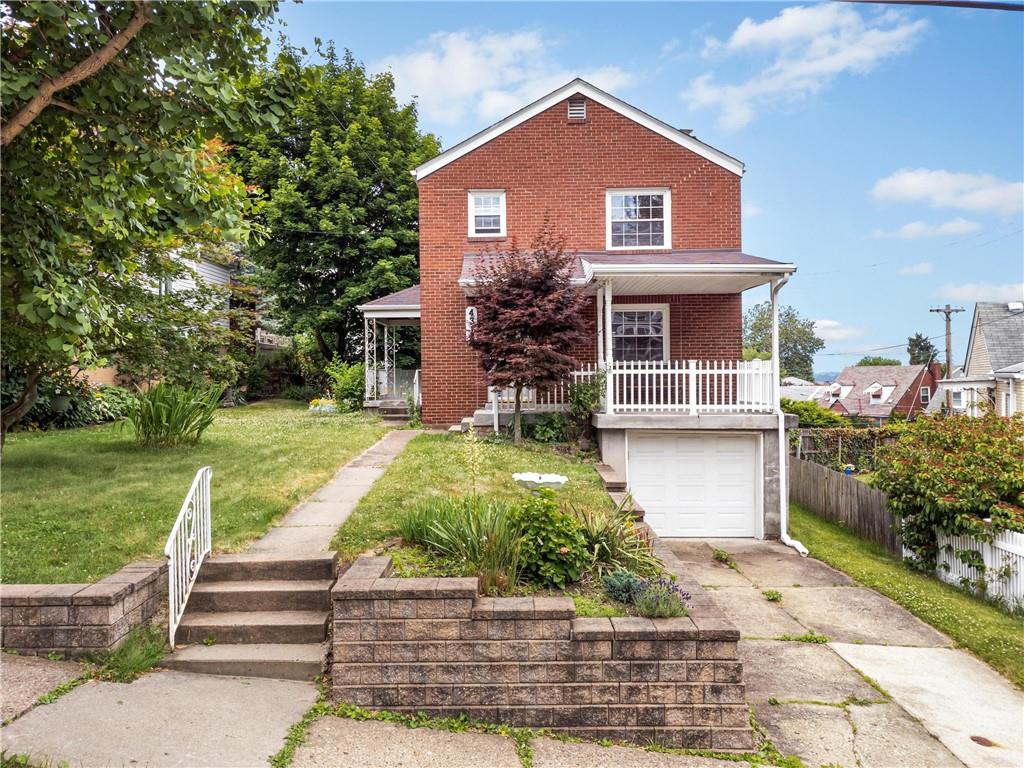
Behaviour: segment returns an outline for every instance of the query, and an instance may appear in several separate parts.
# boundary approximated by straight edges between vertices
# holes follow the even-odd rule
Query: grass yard
[[[404,512],[432,496],[467,495],[472,491],[464,450],[464,439],[460,435],[420,435],[410,442],[404,453],[397,458],[358,505],[351,516],[339,530],[332,543],[342,560],[348,560],[398,535],[397,523]],[[507,498],[521,498],[526,492],[512,481],[512,473],[526,471],[564,474],[570,480],[559,495],[581,505],[610,507],[611,503],[594,468],[589,464],[556,453],[548,447],[528,444],[519,447],[508,444],[481,442],[482,459],[477,490],[479,494]]]
[[[794,504],[791,508],[790,529],[792,536],[808,547],[811,555],[846,573],[860,583],[892,599],[919,618],[952,638],[959,646],[968,649],[1020,687],[1024,687],[1024,625],[1020,618],[1013,617],[934,578],[913,570],[877,546]]]
[[[170,528],[198,467],[212,465],[213,539],[215,549],[235,550],[261,535],[291,507],[331,477],[337,468],[377,440],[388,430],[377,418],[361,415],[309,414],[305,405],[288,401],[268,401],[220,412],[198,446],[158,450],[138,448],[129,429],[116,424],[83,429],[10,435],[3,455],[2,520],[0,524],[2,580],[9,583],[57,583],[94,581],[141,557],[160,557]]]

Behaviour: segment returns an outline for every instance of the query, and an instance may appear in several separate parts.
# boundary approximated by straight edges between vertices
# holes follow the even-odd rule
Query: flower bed
[[[588,738],[622,740],[716,750],[749,750],[753,745],[737,651],[739,633],[731,623],[715,613],[696,584],[684,584],[693,595],[691,616],[658,619],[636,617],[578,618],[569,597],[481,597],[477,578],[392,578],[390,557],[359,557],[334,585],[332,688],[334,698],[363,706],[438,716],[464,716],[518,726],[543,727]]]

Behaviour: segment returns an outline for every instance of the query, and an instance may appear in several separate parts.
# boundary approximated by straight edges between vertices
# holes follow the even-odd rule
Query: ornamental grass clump
[[[593,570],[600,574],[623,569],[645,576],[653,576],[661,572],[662,564],[653,553],[649,544],[637,530],[631,509],[631,501],[627,498],[614,511],[603,508],[573,509],[582,526],[582,531]]]
[[[464,571],[478,577],[481,591],[487,595],[505,591],[516,585],[519,579],[521,539],[519,529],[508,506],[501,503],[476,497],[433,500],[410,511],[399,523],[399,531],[406,542],[420,545],[463,567]]]
[[[126,415],[127,422],[132,426],[137,442],[149,447],[173,447],[197,443],[203,433],[213,422],[215,414],[225,390],[225,386],[212,386],[204,389],[180,387],[164,383],[160,383],[143,392],[129,406]]]
[[[613,600],[627,604],[633,604],[637,596],[644,586],[644,580],[629,570],[619,569],[603,575],[601,579],[605,593]]]

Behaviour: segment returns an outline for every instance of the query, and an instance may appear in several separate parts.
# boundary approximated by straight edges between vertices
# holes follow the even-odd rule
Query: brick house
[[[770,284],[772,302],[796,267],[741,252],[740,161],[578,79],[447,150],[416,169],[420,206],[420,285],[361,306],[366,323],[368,405],[381,405],[411,389],[421,401],[423,422],[447,426],[471,417],[482,426],[499,424],[512,410],[509,393],[489,391],[466,335],[473,311],[473,267],[484,254],[511,241],[530,242],[547,217],[575,255],[574,279],[589,296],[593,343],[575,352],[581,366],[574,377],[605,376],[608,384],[602,411],[594,415],[603,461],[626,483],[654,529],[664,536],[785,537],[784,418],[778,406],[777,369],[773,361],[742,362],[742,291]],[[422,354],[419,372],[394,370],[395,325],[420,325]],[[566,384],[527,393],[526,408],[535,412],[564,408]]]
[[[852,366],[845,368],[831,385],[823,387],[817,401],[820,405],[841,414],[858,418],[882,426],[895,415],[910,418],[925,411],[933,398],[942,375],[941,365],[935,361],[929,365],[906,365]]]

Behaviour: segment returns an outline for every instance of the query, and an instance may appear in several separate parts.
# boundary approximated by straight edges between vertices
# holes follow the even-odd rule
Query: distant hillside
[[[814,372],[814,378],[815,382],[824,383],[832,383],[838,376],[840,371],[834,371],[830,372]]]

